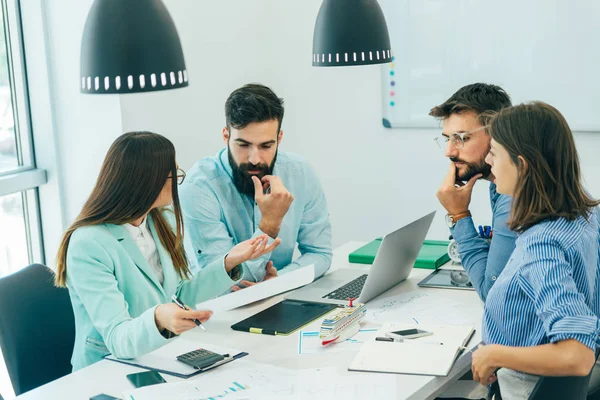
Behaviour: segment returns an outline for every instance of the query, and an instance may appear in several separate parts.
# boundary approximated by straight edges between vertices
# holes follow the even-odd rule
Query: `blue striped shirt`
[[[582,216],[570,222],[564,218],[544,221],[530,228],[518,236],[515,249],[506,266],[489,292],[485,305],[483,320],[483,343],[520,347],[541,345],[574,338],[594,351],[599,343],[600,325],[600,217],[596,211],[589,216],[589,222]]]
[[[450,229],[452,235],[457,242],[462,264],[478,294],[484,302],[492,286],[504,268],[515,246],[516,234],[509,229],[507,222],[510,216],[511,204],[511,197],[497,193],[495,184],[491,183],[489,187],[490,201],[493,215],[492,220],[493,237],[490,243],[479,236],[471,217],[463,218],[456,223],[455,227]]]

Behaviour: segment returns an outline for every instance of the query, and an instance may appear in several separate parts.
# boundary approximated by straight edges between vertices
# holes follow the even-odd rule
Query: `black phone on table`
[[[163,383],[167,383],[164,379],[158,372],[154,371],[147,371],[145,372],[129,374],[128,373],[127,378],[136,388]]]

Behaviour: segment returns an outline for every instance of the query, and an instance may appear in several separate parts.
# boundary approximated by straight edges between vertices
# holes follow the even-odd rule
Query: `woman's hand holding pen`
[[[249,260],[255,259],[274,250],[280,243],[282,239],[276,238],[269,246],[268,242],[269,236],[264,234],[242,242],[232,248],[225,258],[225,268],[228,273],[230,271],[235,267],[240,264]]]
[[[170,303],[166,304],[161,304],[156,307],[154,315],[157,328],[162,332],[165,329],[177,335],[178,335],[197,326],[193,319],[198,319],[202,323],[209,320],[213,313],[207,310],[184,310],[174,303]]]

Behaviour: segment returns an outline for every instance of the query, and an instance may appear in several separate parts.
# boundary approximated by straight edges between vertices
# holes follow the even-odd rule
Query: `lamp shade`
[[[313,66],[325,67],[330,66],[347,66],[377,64],[390,62],[392,57],[388,30],[384,15],[377,0],[323,0],[315,25],[313,40]]]
[[[148,92],[179,88],[188,86],[188,77],[181,44],[172,18],[161,0],[95,0],[86,20],[81,45],[81,92],[99,94]]]

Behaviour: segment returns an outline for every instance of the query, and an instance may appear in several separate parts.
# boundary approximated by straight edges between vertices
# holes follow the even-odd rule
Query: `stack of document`
[[[233,361],[249,354],[238,350],[210,345],[204,345],[195,341],[191,341],[181,338],[177,338],[164,346],[154,351],[140,357],[133,359],[119,359],[111,355],[104,357],[108,360],[152,370],[182,378],[187,378],[201,373],[206,370],[199,370],[192,367],[177,360],[176,357],[187,352],[203,348],[221,354],[228,354],[231,356],[226,361],[214,365],[215,367],[222,364]]]
[[[341,399],[346,400],[362,400],[366,399],[389,400],[397,399],[395,376],[381,374],[364,374],[359,380],[352,374],[339,374],[335,369],[325,368],[301,370],[294,370],[256,363],[245,360],[241,360],[184,382],[166,383],[143,387],[135,390],[130,390],[123,394],[123,398],[129,400],[215,400],[219,399],[236,400],[296,400],[300,399],[321,400]]]
[[[349,367],[349,371],[361,371],[440,376],[447,376],[456,360],[471,338],[474,332],[474,328],[470,326],[436,326],[414,325],[399,325],[395,324],[382,327],[373,338],[363,344],[359,352]],[[384,337],[386,332],[390,332],[416,328],[434,333],[433,335],[412,339],[406,339],[402,342],[375,341],[375,337]]]

